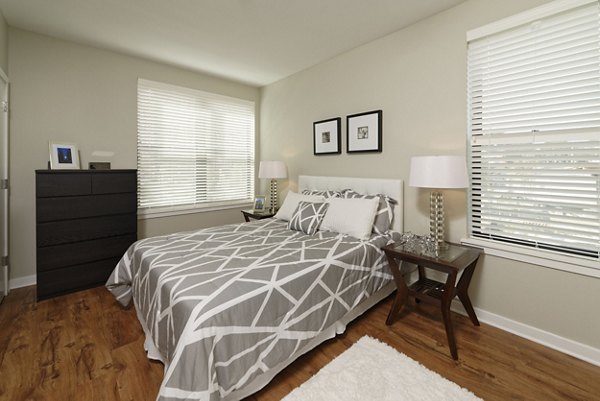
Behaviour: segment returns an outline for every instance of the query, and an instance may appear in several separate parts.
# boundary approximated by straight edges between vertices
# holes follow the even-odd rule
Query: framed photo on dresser
[[[80,169],[79,151],[77,145],[71,143],[57,142],[49,142],[50,162],[50,169]]]

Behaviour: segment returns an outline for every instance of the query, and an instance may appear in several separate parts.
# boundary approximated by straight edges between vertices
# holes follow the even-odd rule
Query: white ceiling
[[[32,0],[0,0],[0,9],[9,25],[63,39],[138,56],[259,86],[271,83],[451,7],[465,0]]]

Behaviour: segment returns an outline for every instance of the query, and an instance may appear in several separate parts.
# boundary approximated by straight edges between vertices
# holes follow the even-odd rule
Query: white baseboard
[[[36,275],[31,275],[29,276],[19,277],[12,279],[9,280],[9,287],[11,290],[14,289],[29,286],[36,285]]]
[[[600,367],[600,349],[595,348],[557,335],[540,329],[475,307],[474,309],[479,320],[485,323],[530,340],[556,350]],[[455,299],[452,304],[451,310],[464,315],[467,315],[462,305],[458,299]]]

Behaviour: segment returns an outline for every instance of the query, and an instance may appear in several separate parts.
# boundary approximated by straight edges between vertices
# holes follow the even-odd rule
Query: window
[[[469,195],[469,235],[473,238],[514,247],[505,249],[534,249],[548,255],[568,256],[587,268],[600,269],[600,10],[598,0],[571,0],[554,2],[468,33],[468,60],[469,160],[471,180]]]
[[[138,79],[138,161],[138,205],[141,215],[154,216],[174,214],[202,209],[219,208],[252,202],[254,194],[254,173],[255,109],[254,102],[146,80]]]

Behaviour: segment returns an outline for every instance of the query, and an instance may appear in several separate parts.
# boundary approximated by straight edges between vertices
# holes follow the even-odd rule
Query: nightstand
[[[479,327],[479,322],[472,306],[468,293],[468,288],[481,252],[477,249],[453,244],[448,244],[447,248],[438,252],[438,254],[425,250],[423,246],[407,243],[405,244],[392,244],[383,248],[397,287],[397,293],[385,324],[390,325],[396,321],[399,312],[409,296],[414,297],[417,303],[423,301],[440,307],[446,331],[449,346],[453,359],[458,359],[456,343],[451,319],[450,310],[451,303],[455,296],[458,296],[473,324]],[[402,262],[406,262],[416,264],[418,268],[418,280],[408,287],[400,270]],[[426,276],[426,268],[447,274],[445,282],[433,280]],[[462,272],[460,279],[456,285],[457,276]]]
[[[249,210],[242,210],[242,213],[246,222],[249,222],[251,218],[257,220],[259,220],[272,217],[276,214],[269,211],[270,210],[260,211],[259,211],[251,209]]]

